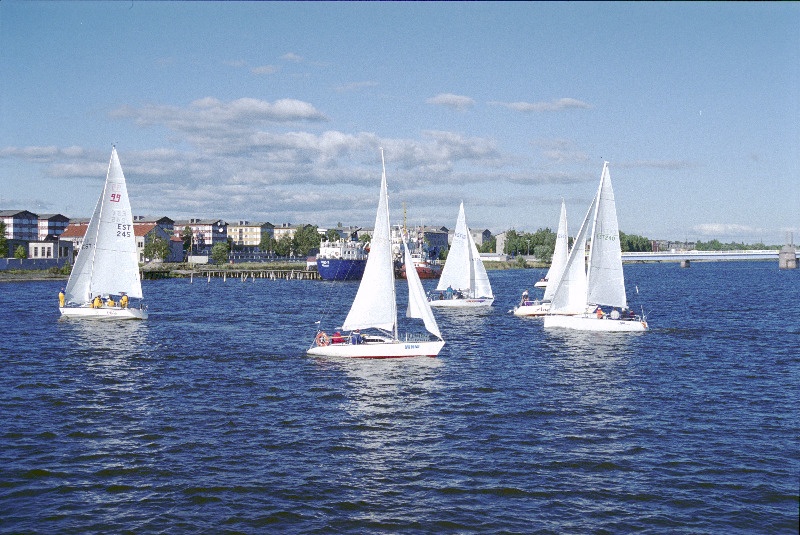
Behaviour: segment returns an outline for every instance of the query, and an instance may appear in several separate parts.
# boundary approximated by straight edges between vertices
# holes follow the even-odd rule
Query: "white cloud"
[[[475,102],[472,98],[465,96],[457,95],[449,93],[442,93],[426,100],[426,104],[440,105],[453,108],[459,111],[463,111],[473,106]]]
[[[591,107],[588,103],[572,98],[562,98],[547,102],[537,102],[533,103],[525,102],[505,102],[493,101],[488,104],[505,107],[512,110],[526,113],[537,112],[546,112],[561,111],[571,109],[590,109]]]
[[[261,75],[266,75],[273,74],[278,71],[278,67],[271,65],[265,65],[261,66],[253,67],[249,70],[252,74]]]
[[[303,62],[304,58],[301,56],[292,52],[289,52],[280,57],[282,58],[281,59],[292,62],[298,63]]]

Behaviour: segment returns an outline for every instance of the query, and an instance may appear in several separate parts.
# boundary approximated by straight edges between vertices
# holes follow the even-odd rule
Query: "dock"
[[[195,271],[191,270],[156,270],[150,269],[141,271],[141,279],[148,280],[170,278],[189,278],[191,283],[196,279],[209,281],[213,278],[221,278],[224,282],[228,279],[237,280],[244,282],[250,281],[254,282],[258,279],[269,280],[321,280],[318,272],[314,270],[292,269],[215,269]]]

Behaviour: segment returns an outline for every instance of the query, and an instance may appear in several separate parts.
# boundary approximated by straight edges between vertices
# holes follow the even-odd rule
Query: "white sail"
[[[597,195],[587,275],[588,280],[587,303],[605,305],[614,307],[627,308],[627,303],[624,282],[616,205],[607,162],[605,162]]]
[[[474,276],[473,297],[481,297],[492,298],[494,297],[487,273],[482,261],[476,245],[470,232],[468,232],[468,239],[470,243],[470,255],[473,268],[472,272]]]
[[[552,258],[551,265],[545,278],[548,282],[544,293],[543,300],[547,301],[551,301],[556,288],[561,280],[569,254],[568,243],[568,233],[566,209],[564,201],[562,200],[561,210],[554,251]]]
[[[396,333],[397,318],[395,292],[394,269],[392,261],[392,249],[385,165],[382,154],[383,169],[377,213],[368,258],[356,296],[342,328],[346,330],[363,329],[373,327]]]
[[[131,209],[124,175],[115,148],[112,152],[104,188],[87,229],[83,244],[77,258],[65,291],[67,301],[76,304],[86,304],[95,295],[118,295],[124,291],[130,298],[142,298],[142,293],[138,262],[138,256]]]
[[[585,311],[586,303],[587,279],[585,265],[585,250],[590,217],[593,213],[596,199],[593,199],[576,237],[571,251],[563,271],[562,277],[554,292],[550,310],[550,314],[578,314]]]
[[[466,222],[464,206],[462,201],[459,211],[452,242],[445,265],[436,288],[437,291],[445,291],[448,287],[454,290],[460,290],[470,297],[483,297],[492,298],[493,294],[488,276]]]
[[[413,260],[404,239],[403,239],[404,258],[408,288],[408,305],[406,313],[406,317],[422,319],[427,330],[438,338],[442,338],[436,321],[428,302],[418,274],[414,267]]]

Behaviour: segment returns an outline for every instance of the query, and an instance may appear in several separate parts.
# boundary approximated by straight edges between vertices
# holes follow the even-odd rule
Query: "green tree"
[[[291,253],[292,249],[292,238],[287,235],[283,235],[276,243],[274,249],[277,255],[283,257],[287,256]]]
[[[479,252],[484,253],[494,253],[496,249],[496,237],[492,236],[489,240],[485,241],[479,248]]]
[[[192,229],[187,225],[183,230],[181,234],[181,238],[183,242],[183,250],[191,254],[191,251],[193,235]]]
[[[5,258],[8,254],[8,247],[6,235],[6,224],[0,220],[0,257]]]
[[[319,247],[322,238],[318,232],[318,226],[308,224],[306,225],[301,225],[297,230],[292,240],[292,247],[296,254],[303,256],[308,255],[311,250]]]
[[[16,249],[14,253],[14,258],[17,259],[26,259],[27,257],[27,252],[25,248],[21,245],[19,245]]]
[[[363,243],[369,243],[371,240],[371,235],[370,235],[366,233],[363,233],[359,235],[359,241]]]
[[[277,242],[272,234],[265,232],[262,235],[259,247],[262,252],[269,252],[274,251]]]
[[[215,263],[220,264],[227,263],[230,249],[229,243],[225,242],[221,242],[216,244],[212,246],[211,253],[212,259]]]
[[[652,250],[652,244],[650,239],[639,235],[628,235],[621,231],[619,233],[620,245],[622,252],[644,252]]]
[[[162,261],[166,259],[169,254],[169,245],[163,238],[156,236],[152,240],[148,240],[143,249],[143,254],[146,259],[157,259]]]
[[[340,235],[339,232],[335,229],[328,229],[325,234],[325,240],[328,241],[332,242],[336,241],[340,239]]]

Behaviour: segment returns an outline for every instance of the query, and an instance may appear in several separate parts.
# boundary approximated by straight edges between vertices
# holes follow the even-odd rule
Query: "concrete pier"
[[[779,269],[797,269],[797,253],[795,245],[786,245],[782,247],[779,253]]]
[[[685,259],[680,261],[680,267],[682,268],[686,268],[690,267],[690,261],[687,259]]]

